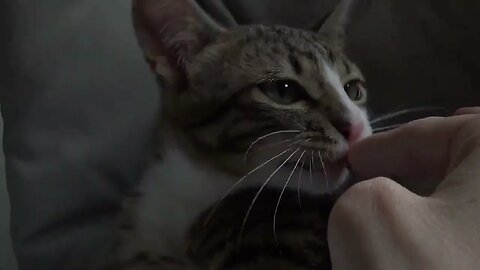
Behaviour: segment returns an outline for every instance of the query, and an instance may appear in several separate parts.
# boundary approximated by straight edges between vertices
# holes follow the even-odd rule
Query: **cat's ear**
[[[340,0],[340,3],[335,7],[333,11],[326,16],[318,23],[313,27],[313,30],[318,32],[321,34],[326,36],[333,41],[339,45],[343,46],[346,38],[347,26],[351,19],[353,10],[356,0]]]
[[[147,60],[155,72],[163,76],[170,77],[171,73],[183,68],[183,66],[203,48],[216,37],[226,30],[203,10],[195,0],[133,0],[133,20],[137,38]]]

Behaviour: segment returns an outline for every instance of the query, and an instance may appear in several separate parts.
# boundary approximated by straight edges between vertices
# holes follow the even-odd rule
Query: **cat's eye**
[[[361,81],[357,80],[353,80],[353,81],[348,82],[344,87],[345,90],[350,99],[354,101],[361,101],[364,97],[365,93],[364,92],[365,90],[363,86]]]
[[[289,105],[297,102],[304,99],[305,89],[296,82],[292,80],[277,80],[279,81],[266,82],[258,84],[259,89],[267,96],[273,101],[281,105]]]

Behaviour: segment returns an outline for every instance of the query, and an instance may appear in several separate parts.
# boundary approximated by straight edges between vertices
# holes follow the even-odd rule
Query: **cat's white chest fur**
[[[143,180],[140,188],[141,198],[137,206],[136,232],[140,246],[144,246],[147,250],[163,256],[169,256],[177,258],[185,253],[185,235],[187,231],[201,212],[205,210],[223,196],[231,186],[233,180],[226,175],[200,168],[194,164],[178,149],[169,149],[165,155],[165,159],[153,166]]]
[[[212,206],[226,194],[239,179],[231,176],[210,170],[193,162],[178,148],[172,147],[165,152],[164,160],[152,167],[142,180],[140,188],[141,195],[135,210],[135,229],[129,237],[122,255],[128,257],[140,251],[147,251],[152,254],[182,259],[186,250],[186,233],[200,213]],[[297,185],[301,182],[301,189],[310,193],[325,193],[325,186],[322,181],[318,181],[318,175],[313,175],[313,183],[310,179],[310,175],[304,174],[301,181],[297,174],[292,178],[288,187],[297,189]],[[238,188],[242,188],[254,186],[261,186],[272,174],[278,166],[278,163],[267,166],[246,178]],[[272,187],[284,188],[285,184],[291,173],[291,169],[281,169],[269,181],[268,186]]]

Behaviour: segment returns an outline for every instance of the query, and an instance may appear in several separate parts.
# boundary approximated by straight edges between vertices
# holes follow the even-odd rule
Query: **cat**
[[[350,145],[372,134],[366,108],[367,94],[364,77],[359,69],[344,53],[345,30],[353,1],[343,0],[316,30],[309,31],[282,26],[246,25],[226,29],[210,17],[192,0],[133,0],[134,25],[139,43],[146,59],[161,85],[162,104],[159,137],[160,161],[141,182],[138,193],[130,198],[114,251],[112,269],[331,269],[326,236],[328,215],[334,201],[330,196],[347,184],[346,154]]]

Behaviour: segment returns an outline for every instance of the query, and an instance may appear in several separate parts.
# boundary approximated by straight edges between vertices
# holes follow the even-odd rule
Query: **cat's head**
[[[288,149],[275,165],[291,156],[291,161],[302,161],[319,160],[332,167],[344,158],[350,144],[372,134],[365,108],[367,97],[363,76],[358,68],[346,56],[343,51],[344,28],[348,13],[350,1],[343,1],[317,31],[308,31],[279,26],[249,25],[227,29],[221,26],[201,10],[194,0],[135,0],[133,13],[136,33],[146,58],[152,69],[161,79],[165,87],[162,91],[163,116],[169,129],[173,129],[193,156],[206,157],[216,166],[229,170],[244,172],[250,170],[269,158]],[[242,162],[247,149],[250,155],[249,162]]]

